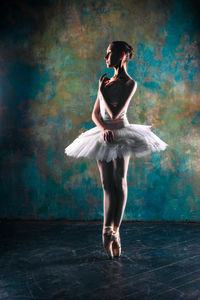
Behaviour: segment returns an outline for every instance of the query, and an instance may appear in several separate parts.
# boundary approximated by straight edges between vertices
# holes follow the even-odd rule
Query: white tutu
[[[85,157],[96,160],[104,160],[108,162],[119,157],[124,157],[130,154],[136,157],[141,157],[151,153],[152,152],[165,150],[168,144],[163,141],[151,131],[152,125],[129,124],[126,114],[127,109],[120,115],[120,119],[115,120],[111,120],[105,108],[104,103],[100,97],[100,108],[101,118],[104,123],[114,132],[114,140],[111,142],[105,142],[103,136],[103,131],[97,126],[90,129],[81,134],[69,145],[65,149],[65,154],[76,158]]]
[[[98,126],[86,131],[78,136],[69,146],[65,148],[65,153],[66,155],[78,158],[79,157],[87,157],[91,159],[100,160],[104,160],[108,162],[118,157],[124,157],[129,154],[134,155],[137,157],[141,157],[146,155],[152,152],[157,151],[165,150],[168,145],[152,132],[149,125],[130,124],[124,128],[116,129],[112,129],[114,132],[114,140],[111,142],[105,142],[103,138],[103,133]]]

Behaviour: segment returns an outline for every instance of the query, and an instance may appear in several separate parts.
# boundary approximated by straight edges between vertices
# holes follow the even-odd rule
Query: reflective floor
[[[97,299],[101,300],[112,299],[165,299],[169,300],[182,299],[200,299],[200,223],[177,223],[127,222],[123,221],[120,230],[122,246],[122,254],[120,258],[112,260],[108,259],[102,245],[101,238],[102,222],[36,221],[0,221],[1,236],[0,253],[0,300],[7,300],[43,299],[52,300],[85,299]]]

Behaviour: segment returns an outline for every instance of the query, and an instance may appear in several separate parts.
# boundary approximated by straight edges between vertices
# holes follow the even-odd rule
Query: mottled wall
[[[152,1],[130,0],[96,1],[92,0],[58,1],[24,1],[5,1],[1,8],[0,49],[0,89],[1,165],[1,191],[0,218],[36,218],[103,219],[103,193],[96,161],[81,158],[75,159],[65,156],[63,149],[82,132],[95,126],[90,117],[97,94],[99,76],[106,72],[111,76],[114,70],[106,68],[104,57],[108,44],[113,40],[125,40],[135,48],[135,59],[129,63],[128,72],[138,83],[138,89],[129,107],[128,118],[130,123],[153,125],[153,132],[170,145],[165,152],[153,154],[145,158],[131,159],[128,172],[128,200],[124,219],[135,220],[200,220],[200,146],[199,45],[200,37],[198,17],[199,9],[196,1],[176,1],[162,0]]]

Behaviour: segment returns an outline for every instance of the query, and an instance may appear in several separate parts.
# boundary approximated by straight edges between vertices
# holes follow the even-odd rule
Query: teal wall
[[[92,109],[97,96],[98,78],[107,71],[110,77],[114,70],[106,68],[104,57],[108,44],[114,40],[125,40],[135,48],[135,58],[129,63],[128,72],[138,83],[138,88],[129,106],[128,117],[130,123],[153,125],[153,132],[170,145],[166,151],[152,154],[148,157],[136,159],[131,158],[128,173],[128,201],[123,220],[200,220],[200,110],[199,83],[200,73],[199,62],[200,28],[198,18],[199,8],[196,1],[162,1],[129,0],[97,1],[65,1],[42,1],[9,1],[3,4],[1,12],[0,69],[0,105],[1,171],[1,183],[0,218],[43,219],[103,219],[103,193],[96,161],[85,158],[75,159],[64,155],[64,148],[81,133],[95,126],[91,118]]]

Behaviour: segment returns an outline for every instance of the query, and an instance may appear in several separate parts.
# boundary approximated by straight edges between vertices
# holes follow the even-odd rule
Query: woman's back
[[[100,112],[101,116],[104,121],[108,120],[112,120],[111,119],[106,109],[103,98],[101,93],[99,93],[100,107]],[[126,115],[128,107],[130,102],[128,104],[122,112],[119,117],[119,119],[126,119],[127,117]],[[117,105],[117,102],[113,102],[112,104],[113,108]]]
[[[106,108],[105,104],[105,100],[106,98],[106,102],[110,104],[109,107],[113,114],[115,114],[115,109],[116,111],[117,106],[123,106],[129,97],[130,91],[130,87],[131,89],[134,83],[135,85],[135,81],[127,76],[127,77],[119,80],[111,81],[109,83],[104,89],[104,93],[100,92],[99,91],[100,112],[102,120],[108,125],[110,129],[119,128],[126,127],[124,126],[130,125],[129,124],[126,113],[130,102],[132,97],[130,98],[125,107],[120,114],[117,119],[112,120]]]

